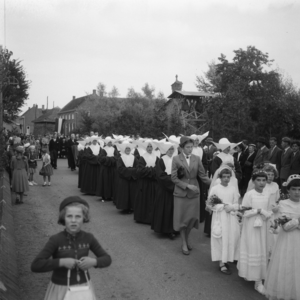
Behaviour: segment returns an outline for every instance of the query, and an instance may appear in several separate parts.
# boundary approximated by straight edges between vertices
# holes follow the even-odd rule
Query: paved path
[[[40,274],[34,274],[30,272],[30,265],[33,259],[51,235],[63,229],[57,223],[59,203],[66,197],[72,195],[79,195],[90,203],[92,221],[85,225],[85,230],[92,232],[112,257],[113,263],[108,269],[95,269],[91,271],[92,280],[95,286],[98,299],[169,300],[186,300],[199,299],[203,300],[222,299],[236,299],[241,300],[266,299],[253,290],[254,283],[245,281],[238,277],[236,268],[232,264],[233,272],[231,276],[222,275],[218,270],[218,263],[212,263],[210,256],[210,241],[203,233],[203,226],[197,231],[193,229],[191,239],[194,248],[189,256],[184,256],[180,250],[180,238],[173,240],[154,234],[148,225],[136,224],[133,220],[133,216],[120,213],[111,202],[103,203],[99,201],[97,197],[82,195],[77,187],[78,172],[72,172],[68,169],[66,160],[59,159],[58,164],[58,170],[54,170],[51,187],[44,187],[40,186],[31,187],[23,205],[14,206],[18,253],[18,261],[20,277],[20,287],[22,291],[22,300],[42,300],[50,277],[50,273]],[[42,177],[36,174],[37,183],[42,184]]]

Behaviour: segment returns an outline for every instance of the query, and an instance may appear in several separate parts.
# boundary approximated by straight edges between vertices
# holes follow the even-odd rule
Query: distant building
[[[44,106],[41,107],[43,108],[39,108],[37,107],[39,106],[34,104],[31,108],[29,107],[27,111],[17,118],[16,122],[20,124],[20,129],[22,134],[23,133],[29,135],[29,134],[33,134],[34,124],[31,122],[38,118],[43,114]]]
[[[178,81],[178,77],[176,74],[176,80],[171,86],[172,90],[172,94],[167,98],[169,99],[164,106],[164,108],[169,120],[170,120],[173,114],[178,115],[182,124],[184,130],[183,134],[196,133],[201,133],[207,131],[205,127],[207,123],[208,117],[203,106],[203,98],[212,98],[216,96],[215,94],[208,93],[200,91],[195,92],[185,91],[182,90],[183,83],[180,81]]]
[[[43,111],[44,113],[38,118],[32,121],[34,125],[34,127],[33,132],[34,136],[42,135],[42,136],[49,133],[53,133],[56,129],[56,124],[57,124],[56,120],[58,119],[58,115],[61,110],[58,106],[54,108]]]
[[[58,117],[64,119],[63,127],[61,132],[66,135],[68,135],[74,131],[75,131],[78,126],[80,119],[80,117],[78,113],[79,109],[80,109],[86,104],[87,100],[96,100],[101,98],[96,94],[96,90],[93,90],[93,93],[89,95],[84,96],[77,98],[74,95],[73,98],[68,104],[64,106],[58,114]]]

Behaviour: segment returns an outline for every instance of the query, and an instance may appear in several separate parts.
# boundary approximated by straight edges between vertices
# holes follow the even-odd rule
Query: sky
[[[196,75],[202,75],[208,68],[208,63],[215,60],[223,53],[230,61],[233,57],[233,51],[251,45],[268,54],[270,59],[274,59],[273,68],[278,69],[287,77],[291,78],[296,86],[300,87],[300,0],[140,0],[0,0],[0,43],[13,52],[13,58],[20,59],[30,82],[29,98],[22,110],[24,111],[36,104],[40,107],[47,104],[47,96],[49,100],[49,109],[54,106],[64,107],[74,96],[79,97],[92,93],[99,82],[105,83],[108,92],[116,85],[122,97],[126,97],[128,88],[132,87],[139,92],[146,82],[155,88],[156,93],[162,91],[167,98],[171,93],[171,85],[175,80],[176,74],[183,83],[183,91],[196,91]]]

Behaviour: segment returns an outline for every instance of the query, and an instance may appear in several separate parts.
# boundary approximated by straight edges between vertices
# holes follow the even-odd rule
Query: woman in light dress
[[[239,195],[237,181],[232,180],[233,184],[229,184],[234,175],[232,169],[227,165],[223,165],[215,172],[212,184],[212,188],[210,189],[209,196],[215,195],[219,197],[224,204],[218,204],[211,208],[213,212],[212,220],[211,243],[211,249],[212,261],[219,261],[219,268],[221,272],[227,275],[231,275],[230,267],[228,262],[233,262],[238,259],[239,253],[240,229],[235,211],[239,209],[239,203],[238,205]],[[220,180],[220,183],[214,184]]]
[[[253,208],[244,213],[240,247],[240,255],[238,263],[239,276],[249,281],[255,281],[255,285],[254,287],[259,293],[264,294],[264,287],[262,281],[266,278],[268,258],[267,235],[268,237],[268,220],[273,213],[267,209],[269,209],[269,196],[264,190],[268,178],[266,172],[260,170],[253,173],[252,178],[255,188],[246,193],[243,199],[242,206]]]
[[[280,201],[278,208],[278,212],[279,216],[285,216],[291,219],[291,220],[278,229],[279,232],[277,240],[273,250],[267,273],[265,284],[265,294],[268,299],[275,300],[293,300],[300,299],[300,228],[300,175],[291,175],[288,179],[286,184],[289,192],[290,199]]]

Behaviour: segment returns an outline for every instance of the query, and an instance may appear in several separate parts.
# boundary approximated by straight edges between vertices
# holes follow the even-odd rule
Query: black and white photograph
[[[0,300],[300,300],[300,16],[300,0],[0,0]]]

